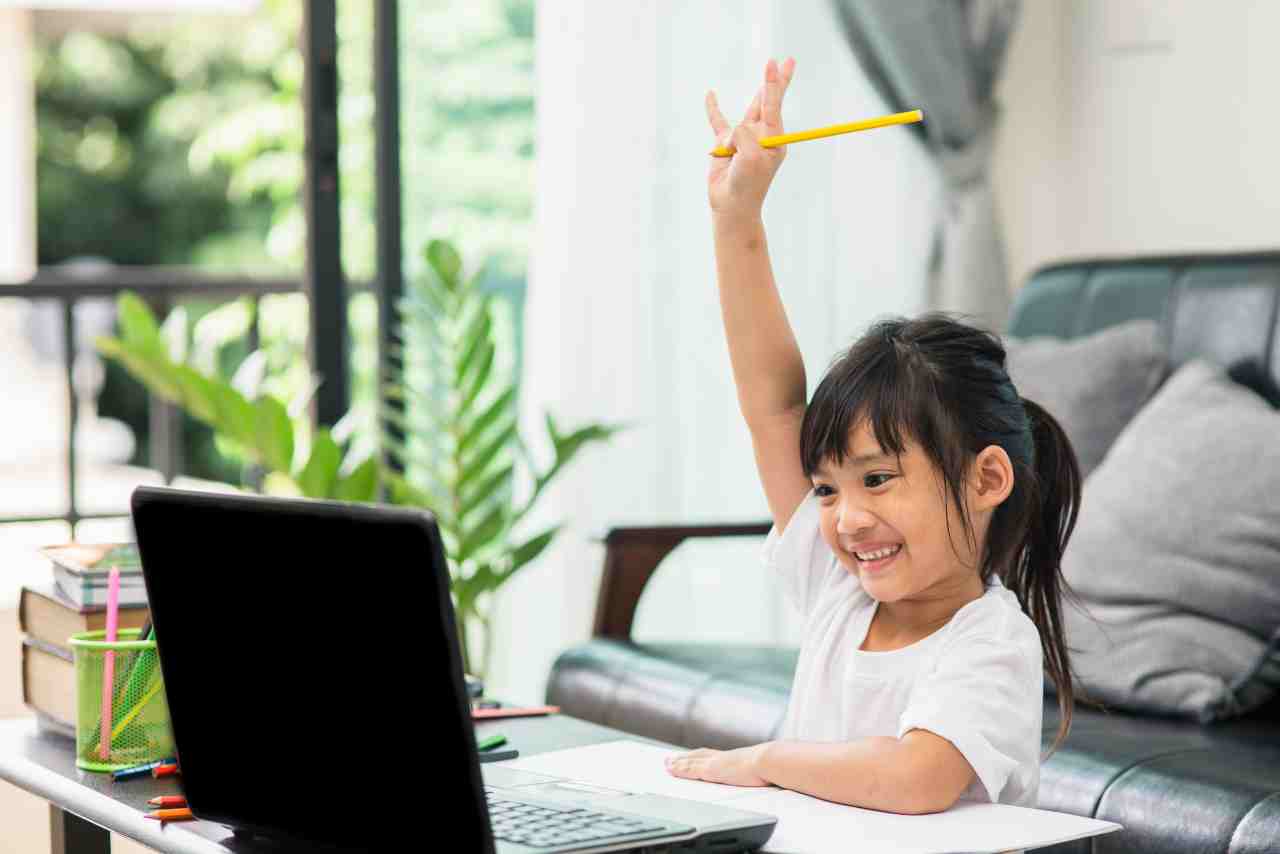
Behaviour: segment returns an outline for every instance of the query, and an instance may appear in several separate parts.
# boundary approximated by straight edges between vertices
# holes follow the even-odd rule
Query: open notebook
[[[675,778],[666,772],[662,759],[677,752],[626,739],[525,757],[496,765],[537,774],[569,778],[619,792],[644,792],[714,803],[776,815],[780,821],[763,851],[790,854],[805,852],[902,852],[906,854],[952,854],[960,852],[1003,852],[1039,847],[1121,830],[1120,824],[1058,812],[1007,805],[961,802],[943,813],[909,816],[845,806],[777,788],[746,788]],[[608,794],[593,794],[592,801],[605,806]]]

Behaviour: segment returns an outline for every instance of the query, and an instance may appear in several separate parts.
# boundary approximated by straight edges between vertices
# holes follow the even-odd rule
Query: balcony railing
[[[80,416],[73,371],[76,357],[76,304],[83,299],[114,299],[127,290],[142,296],[159,318],[184,301],[203,298],[229,300],[248,295],[252,305],[252,322],[247,333],[250,352],[261,345],[259,304],[262,296],[304,292],[301,278],[265,278],[231,275],[216,275],[179,268],[121,266],[88,273],[61,268],[41,268],[33,278],[19,283],[0,283],[0,298],[58,301],[62,328],[62,372],[69,406],[66,427],[66,513],[51,514],[0,515],[0,524],[66,521],[74,534],[77,522],[89,519],[118,519],[128,516],[128,507],[98,512],[81,512],[78,490],[77,459],[75,436]],[[183,420],[176,406],[148,392],[149,465],[168,483],[183,472]],[[496,297],[510,301],[515,319],[515,375],[519,378],[523,349],[522,313],[526,281],[493,277],[481,286]],[[371,282],[349,281],[346,286],[349,295],[372,290]]]
[[[62,369],[68,400],[66,458],[66,513],[0,516],[0,524],[64,520],[72,526],[84,519],[119,518],[128,514],[127,507],[115,512],[80,512],[75,437],[80,415],[73,375],[76,352],[76,304],[83,299],[113,299],[126,290],[138,293],[160,317],[181,302],[199,298],[232,299],[243,296],[251,297],[253,321],[248,332],[250,350],[259,347],[259,301],[263,295],[302,292],[302,279],[212,275],[179,268],[149,267],[143,268],[111,267],[101,272],[83,273],[62,268],[41,268],[32,279],[18,283],[0,283],[0,298],[58,301],[62,325]],[[182,420],[175,406],[149,393],[150,464],[168,484],[182,471]],[[349,287],[354,291],[368,288],[368,284],[352,283]]]

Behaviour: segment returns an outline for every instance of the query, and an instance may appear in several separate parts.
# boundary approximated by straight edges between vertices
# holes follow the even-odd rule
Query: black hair
[[[883,452],[902,455],[908,436],[918,444],[940,473],[970,543],[977,547],[961,486],[976,454],[992,444],[1003,448],[1013,463],[1014,488],[993,514],[978,565],[984,588],[995,573],[1039,630],[1046,673],[1056,686],[1061,719],[1050,756],[1069,733],[1075,692],[1060,612],[1062,594],[1076,598],[1061,572],[1061,558],[1077,519],[1082,480],[1075,452],[1058,422],[1038,404],[1020,397],[1006,370],[1006,349],[998,336],[939,311],[912,319],[897,317],[878,321],[832,363],[804,413],[800,439],[801,464],[811,478],[826,459],[841,464],[849,449],[850,431],[867,420]]]

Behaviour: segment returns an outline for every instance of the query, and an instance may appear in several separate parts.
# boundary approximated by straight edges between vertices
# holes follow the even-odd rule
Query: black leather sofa
[[[1221,852],[1228,854],[1280,854],[1280,703],[1279,699],[1241,719],[1209,725],[1178,719],[1076,705],[1069,739],[1042,766],[1039,806],[1121,823],[1124,831],[1039,850],[1058,852]],[[760,524],[615,528],[609,532],[593,638],[559,656],[548,683],[547,700],[573,716],[683,746],[732,748],[775,738],[780,730],[797,655],[795,649],[702,644],[637,644],[630,639],[632,621],[642,590],[664,557],[684,540],[697,537],[764,536],[770,525]],[[1201,355],[1226,366],[1251,359],[1263,375],[1280,381],[1280,253],[1097,260],[1060,264],[1040,270],[1020,289],[1011,314],[1009,334],[1075,337],[1137,317],[1158,318],[1173,365]],[[1044,698],[1044,747],[1052,742],[1059,720],[1056,697]]]

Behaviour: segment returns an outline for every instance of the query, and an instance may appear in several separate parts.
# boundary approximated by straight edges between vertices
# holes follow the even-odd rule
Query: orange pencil
[[[178,764],[163,764],[152,769],[152,776],[157,779],[180,774]]]
[[[146,818],[158,820],[162,822],[169,821],[175,821],[194,820],[195,818],[188,807],[178,809],[161,809],[152,811],[145,814]]]
[[[148,804],[156,807],[165,808],[178,808],[187,806],[187,802],[184,796],[176,795],[160,796],[148,800]]]

